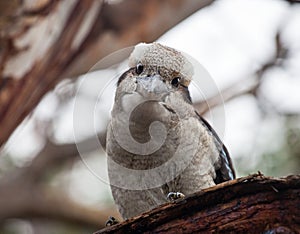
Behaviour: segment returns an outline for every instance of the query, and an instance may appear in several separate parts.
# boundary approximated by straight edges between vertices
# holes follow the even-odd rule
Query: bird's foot
[[[167,198],[169,201],[173,201],[177,200],[181,198],[183,198],[186,196],[182,193],[178,192],[169,192],[167,196]]]
[[[106,227],[114,225],[120,222],[115,218],[111,216],[110,216],[106,222],[105,225]]]

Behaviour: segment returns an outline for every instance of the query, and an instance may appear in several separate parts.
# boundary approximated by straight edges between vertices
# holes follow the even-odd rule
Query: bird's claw
[[[105,225],[106,227],[114,225],[120,222],[115,218],[111,216],[110,216],[106,222]]]
[[[181,198],[183,198],[186,196],[182,193],[178,192],[169,192],[167,196],[167,199],[170,201],[174,201]]]

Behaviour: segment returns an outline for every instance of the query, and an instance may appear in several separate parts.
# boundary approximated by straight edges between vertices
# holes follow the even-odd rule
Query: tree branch
[[[300,229],[300,175],[290,176],[285,178],[277,179],[265,177],[260,173],[220,184],[204,190],[172,203],[166,204],[143,214],[111,227],[99,231],[94,234],[115,233],[216,233],[265,233],[268,231],[275,230],[279,227],[283,230],[291,231],[286,233],[299,233]]]
[[[67,144],[55,144],[48,139],[47,139],[46,143],[44,147],[36,157],[35,157],[30,165],[19,170],[19,175],[23,180],[26,178],[34,183],[42,180],[47,171],[60,165],[62,165],[66,162],[72,160],[79,159],[80,156],[78,151],[78,147],[80,147],[82,153],[87,153],[95,151],[99,148],[99,141],[105,137],[101,135],[106,133],[102,133],[101,132],[97,137],[91,137],[84,140],[80,142]]]

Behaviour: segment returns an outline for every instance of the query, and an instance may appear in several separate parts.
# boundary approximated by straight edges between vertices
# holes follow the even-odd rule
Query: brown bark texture
[[[199,192],[180,200],[163,205],[139,216],[96,232],[95,234],[114,233],[300,233],[300,174],[278,179],[263,176],[261,173],[256,174],[223,183]]]

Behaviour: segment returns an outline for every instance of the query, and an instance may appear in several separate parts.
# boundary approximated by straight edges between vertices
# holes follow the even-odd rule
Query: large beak
[[[167,92],[168,90],[168,88],[166,84],[162,79],[161,76],[156,74],[156,75],[151,76],[139,77],[137,78],[138,86],[138,91],[142,93],[145,93],[145,91],[149,93],[158,94],[162,94]]]

